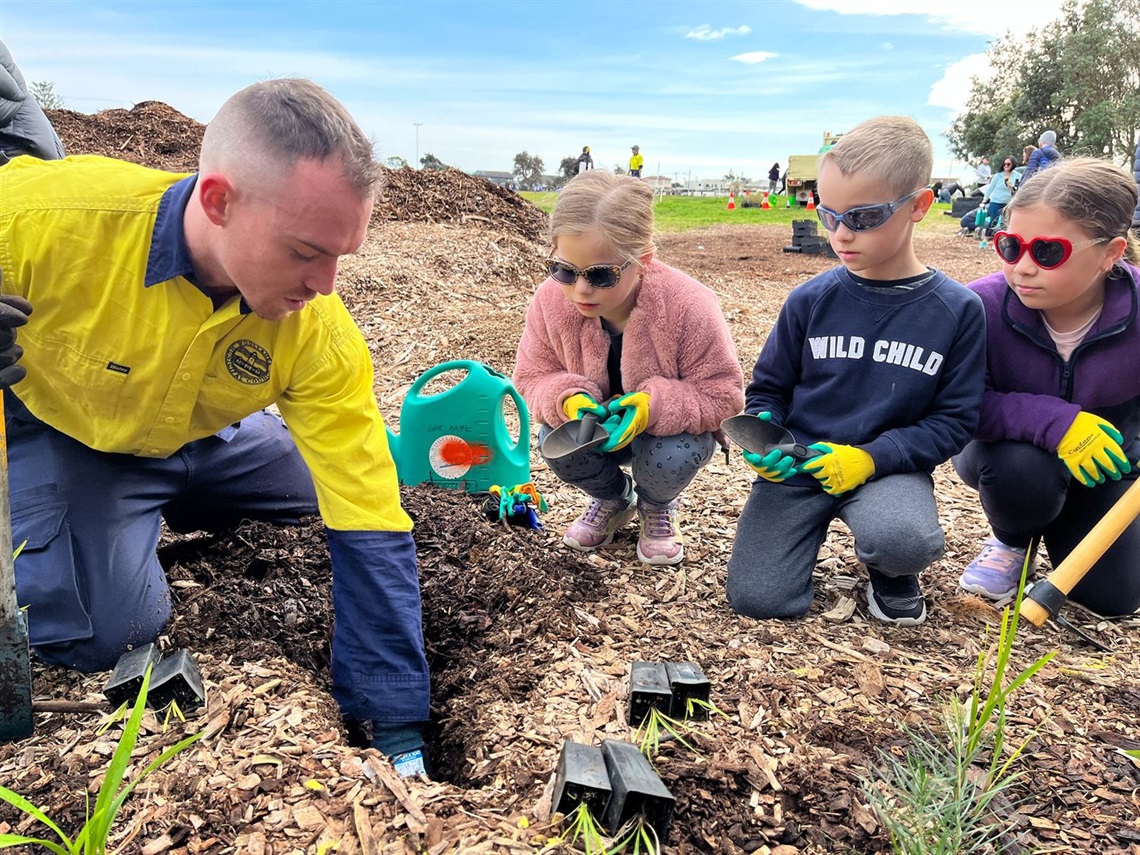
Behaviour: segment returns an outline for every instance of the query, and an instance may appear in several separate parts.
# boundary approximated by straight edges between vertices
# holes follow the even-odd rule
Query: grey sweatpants
[[[614,452],[602,453],[590,448],[556,460],[544,459],[551,470],[560,480],[581,489],[593,498],[611,500],[622,496],[627,486],[622,465],[630,466],[636,492],[640,499],[651,504],[665,505],[677,498],[713,456],[716,443],[711,433],[697,434],[683,433],[671,436],[655,436],[642,433],[624,448]],[[552,428],[542,424],[539,434],[539,447]]]
[[[727,594],[731,607],[740,614],[756,618],[795,617],[807,614],[813,597],[812,572],[832,519],[841,519],[853,532],[858,560],[889,577],[916,575],[944,554],[944,534],[939,525],[932,479],[928,473],[912,472],[877,478],[842,496],[832,497],[813,485],[774,484],[758,477],[740,517],[728,567]]]

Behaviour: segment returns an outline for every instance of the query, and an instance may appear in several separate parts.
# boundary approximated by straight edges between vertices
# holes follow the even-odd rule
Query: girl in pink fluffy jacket
[[[743,379],[741,366],[715,294],[703,284],[655,259],[652,191],[643,181],[593,169],[574,178],[562,189],[551,219],[552,253],[548,263],[549,277],[539,287],[529,307],[512,379],[540,426],[539,444],[554,427],[593,411],[611,435],[603,445],[546,462],[558,478],[583,490],[592,501],[562,538],[569,547],[588,552],[611,543],[616,532],[636,515],[641,519],[637,553],[642,563],[673,565],[683,560],[683,543],[677,520],[678,497],[714,453],[720,422],[743,409]]]

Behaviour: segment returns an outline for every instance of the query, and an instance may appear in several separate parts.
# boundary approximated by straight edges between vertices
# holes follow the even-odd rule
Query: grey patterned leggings
[[[638,497],[651,504],[664,505],[676,499],[713,455],[716,443],[711,433],[696,434],[682,433],[670,436],[638,435],[626,448],[610,453],[602,453],[589,449],[555,460],[543,459],[560,480],[579,488],[592,497],[599,499],[617,499],[625,493],[626,481],[622,466],[629,466]],[[539,433],[539,446],[552,429],[547,425],[541,425]]]

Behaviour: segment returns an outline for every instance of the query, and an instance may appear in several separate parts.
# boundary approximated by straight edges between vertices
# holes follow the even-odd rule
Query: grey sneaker
[[[570,525],[563,537],[563,542],[572,548],[582,551],[591,551],[611,543],[617,531],[632,520],[636,514],[633,502],[632,482],[627,479],[627,490],[621,498],[606,500],[593,498],[584,513]]]

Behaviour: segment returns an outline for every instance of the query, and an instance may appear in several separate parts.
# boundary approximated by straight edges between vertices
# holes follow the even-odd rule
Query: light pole
[[[419,129],[423,123],[415,122],[413,124],[416,130],[416,147],[415,164],[414,168],[418,169],[420,168],[419,149]]]

